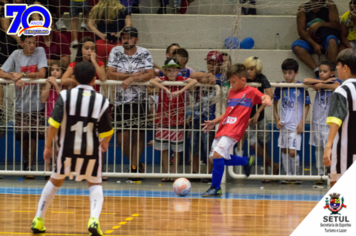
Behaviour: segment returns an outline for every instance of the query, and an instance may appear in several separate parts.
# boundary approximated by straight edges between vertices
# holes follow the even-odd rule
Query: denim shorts
[[[294,41],[292,45],[292,50],[293,50],[295,46],[299,46],[303,48],[310,54],[314,54],[314,50],[312,46],[307,42],[301,39],[297,39],[299,40]],[[322,53],[325,54],[330,39],[334,39],[338,46],[338,40],[337,36],[331,35],[330,35],[321,43],[322,49],[323,47]]]
[[[70,1],[70,17],[75,17],[79,16],[79,13],[82,12],[83,12],[84,15],[88,13],[90,10],[90,5],[88,1],[89,0],[86,0],[84,1],[79,2],[75,1]]]
[[[193,151],[193,155],[199,155],[200,152],[203,158],[204,155],[204,159],[209,153],[213,142],[214,141],[215,133],[214,131],[210,131],[209,133],[204,133],[204,131],[193,131],[192,134],[193,143],[192,147]],[[198,119],[194,119],[194,125],[193,123],[194,130],[201,130],[202,128]],[[204,121],[201,122],[204,123]]]

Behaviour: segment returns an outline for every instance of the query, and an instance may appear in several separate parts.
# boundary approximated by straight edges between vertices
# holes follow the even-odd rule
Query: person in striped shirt
[[[337,58],[337,70],[339,78],[346,80],[336,89],[332,98],[327,119],[326,121],[330,128],[329,134],[323,157],[323,162],[325,166],[331,166],[330,170],[331,172],[329,176],[331,188],[355,161],[356,151],[356,147],[353,143],[356,138],[356,122],[352,122],[356,120],[356,50],[349,48],[340,52]]]

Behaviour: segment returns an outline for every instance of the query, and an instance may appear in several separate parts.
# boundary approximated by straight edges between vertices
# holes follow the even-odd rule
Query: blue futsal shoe
[[[248,163],[245,165],[243,167],[246,177],[249,177],[250,175],[251,170],[255,160],[255,157],[254,156],[250,156],[252,157],[248,158]]]
[[[202,194],[202,197],[218,197],[222,195],[222,191],[221,188],[210,187],[206,192]]]

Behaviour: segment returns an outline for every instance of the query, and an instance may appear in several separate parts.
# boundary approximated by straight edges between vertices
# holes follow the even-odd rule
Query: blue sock
[[[224,173],[225,163],[223,158],[219,158],[217,159],[213,159],[213,163],[212,180],[212,184],[211,186],[216,188],[220,188],[220,186],[223,174]]]
[[[243,166],[247,164],[248,162],[248,161],[247,157],[243,157],[235,155],[230,155],[231,157],[231,159],[229,160],[224,159],[226,167],[227,166]]]

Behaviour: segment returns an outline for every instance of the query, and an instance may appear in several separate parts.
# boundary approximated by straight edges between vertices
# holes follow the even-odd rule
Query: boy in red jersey
[[[184,118],[185,100],[185,91],[197,84],[197,80],[177,75],[180,71],[180,65],[176,58],[168,58],[165,62],[164,68],[166,76],[149,80],[151,84],[163,90],[159,92],[158,109],[155,118],[155,122],[157,126],[154,145],[155,150],[161,151],[161,155],[165,173],[168,173],[168,163],[170,156],[170,150],[172,150],[174,155],[173,160],[173,168],[172,173],[176,173],[180,157],[180,152],[182,152],[184,148],[184,126],[185,122]],[[174,81],[187,83],[185,86],[174,86],[166,87],[160,83],[165,82]],[[172,182],[173,178],[164,178],[162,182]]]
[[[222,192],[220,187],[225,165],[240,165],[244,166],[245,173],[247,177],[250,175],[250,169],[254,161],[253,158],[242,157],[234,155],[230,155],[230,151],[238,141],[240,141],[246,130],[251,112],[254,105],[262,103],[264,105],[269,106],[272,104],[271,99],[269,96],[262,93],[256,88],[247,86],[246,80],[247,72],[246,67],[242,64],[235,64],[228,69],[227,73],[227,77],[229,80],[232,88],[229,93],[228,101],[227,105],[226,112],[212,121],[205,121],[204,128],[205,132],[209,132],[215,125],[219,123],[219,127],[214,140],[210,154],[210,157],[213,161],[212,184],[210,188],[206,192],[201,195],[204,197],[210,197],[221,196]]]

